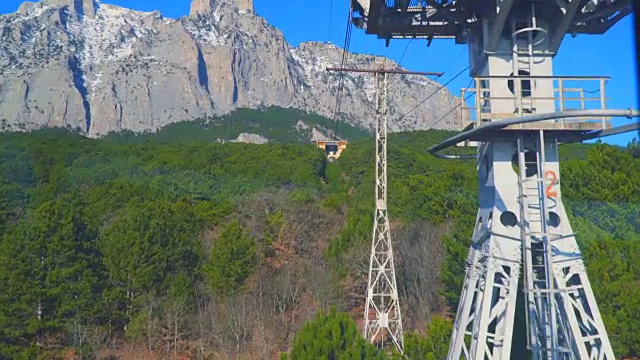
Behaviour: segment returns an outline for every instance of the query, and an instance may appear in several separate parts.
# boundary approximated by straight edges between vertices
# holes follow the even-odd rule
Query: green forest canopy
[[[227,338],[200,331],[192,324],[178,319],[202,318],[203,312],[221,317],[216,305],[236,309],[243,294],[266,294],[264,303],[283,314],[273,332],[289,329],[273,346],[277,352],[304,348],[304,320],[330,305],[315,301],[309,309],[298,299],[302,291],[308,297],[327,287],[329,302],[343,312],[357,311],[345,293],[358,272],[353,260],[368,250],[372,221],[374,143],[365,133],[353,128],[354,139],[337,163],[327,163],[322,152],[290,131],[301,114],[282,114],[280,109],[232,114],[243,127],[225,135],[231,138],[262,117],[269,119],[272,134],[279,134],[281,142],[262,145],[216,143],[219,132],[204,133],[197,123],[176,124],[154,135],[113,134],[102,140],[92,140],[58,129],[0,135],[0,289],[0,357],[29,358],[58,353],[60,348],[71,348],[88,355],[122,340],[145,343],[147,348],[179,351],[178,340],[206,343],[224,353],[245,351],[240,345],[258,341],[254,329],[233,328],[233,319],[225,318],[234,336]],[[585,257],[591,282],[617,357],[637,357],[640,347],[640,258],[634,255],[640,253],[640,158],[637,146],[579,145],[563,145],[561,171],[564,200]],[[440,238],[446,253],[439,267],[439,293],[449,308],[455,310],[464,274],[463,270],[477,207],[477,182],[474,162],[457,162],[435,159],[425,149],[450,135],[443,131],[417,131],[389,136],[389,203],[392,222],[402,226],[426,222],[434,226],[452,224]],[[431,357],[443,351],[412,330],[424,331],[426,323],[407,328],[407,351]],[[300,289],[286,288],[287,297],[268,295],[271,289],[259,287],[260,279],[286,277],[281,286],[300,283]],[[326,246],[320,244],[316,234],[293,237],[298,223],[330,229]],[[280,208],[265,209],[249,214],[249,203],[259,204],[260,196],[276,199],[284,193]],[[328,269],[325,276],[294,281],[306,272],[285,271],[285,266]],[[353,334],[353,326],[340,314],[327,313],[329,323],[336,322]],[[339,351],[369,351],[359,343]],[[446,328],[447,319],[434,317],[438,329]],[[207,122],[223,128],[226,123],[213,119]],[[163,334],[161,339],[152,340],[155,332]],[[308,283],[324,279],[329,283]]]

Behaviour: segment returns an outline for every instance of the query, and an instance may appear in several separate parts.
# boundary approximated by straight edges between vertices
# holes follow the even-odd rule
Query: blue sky
[[[602,36],[579,35],[577,38],[565,37],[559,53],[554,60],[555,75],[591,75],[612,76],[606,88],[609,99],[607,104],[608,108],[638,108],[637,68],[635,62],[635,47],[633,29],[633,18],[630,14]],[[341,47],[344,42],[345,28],[349,4],[347,0],[327,0],[319,1],[297,0],[254,0],[256,12],[282,31],[289,42],[295,46],[304,41],[329,41]],[[402,58],[401,66],[414,71],[440,71],[446,74],[439,80],[444,83],[454,76],[468,65],[468,54],[465,45],[455,45],[453,40],[434,40],[429,48],[424,40],[412,40],[403,58],[402,57],[409,40],[392,41],[390,47],[386,48],[383,40],[379,40],[373,35],[367,35],[361,30],[353,28],[350,51],[360,53],[369,53],[386,56],[397,61]],[[177,18],[188,14],[191,0],[101,0],[104,2],[144,11],[158,10],[166,17]],[[449,90],[456,95],[460,95],[460,88],[468,86],[470,79],[467,72],[448,85]],[[22,1],[18,0],[0,0],[0,13],[14,12]],[[637,134],[631,133],[607,138],[606,142],[625,145]]]

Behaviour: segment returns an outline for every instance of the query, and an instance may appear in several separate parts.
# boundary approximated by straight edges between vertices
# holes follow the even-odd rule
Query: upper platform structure
[[[474,98],[470,104],[464,104],[461,114],[471,114],[470,119],[460,119],[459,129],[468,129],[486,124],[529,115],[559,113],[570,110],[607,110],[605,88],[607,77],[566,77],[554,75],[553,60],[566,34],[602,34],[625,16],[632,12],[632,0],[388,0],[351,0],[353,11],[362,17],[353,17],[355,25],[366,29],[367,33],[389,40],[395,38],[455,38],[457,44],[466,44],[469,50],[470,74],[475,82],[473,88],[462,89],[462,99]],[[510,130],[548,130],[560,133],[586,134],[595,130],[610,129],[609,117],[592,117],[568,118],[559,116],[545,121],[518,124],[497,130],[494,134]]]
[[[552,53],[557,51],[565,34],[603,34],[617,22],[632,12],[632,0],[537,0],[533,1],[511,0],[461,0],[351,0],[354,11],[354,25],[366,29],[366,33],[373,34],[388,40],[395,38],[454,38],[458,44],[468,44],[472,36],[484,35],[485,51],[495,51],[510,16],[522,12],[527,12],[531,2],[535,2],[539,14],[544,14],[543,18],[550,26],[543,26],[550,40],[545,50]]]
[[[610,77],[564,76],[479,76],[473,78],[474,86],[461,89],[461,99],[469,99],[463,104],[460,116],[456,119],[458,127],[465,130],[493,121],[497,121],[530,115],[534,113],[564,112],[571,110],[607,110],[606,84]],[[547,130],[570,130],[584,131],[603,130],[611,128],[610,118],[603,116],[585,116],[583,117],[561,117],[541,123],[522,123],[505,127],[506,130],[523,130],[531,128]],[[492,95],[489,87],[491,81],[507,81],[507,86],[511,91],[498,95]],[[544,87],[550,90],[543,94],[532,90],[532,86],[534,90],[539,87]],[[523,88],[519,91],[513,91],[513,87],[519,84]],[[498,111],[492,111],[492,107],[508,110],[502,112]],[[462,116],[469,114],[468,119]]]

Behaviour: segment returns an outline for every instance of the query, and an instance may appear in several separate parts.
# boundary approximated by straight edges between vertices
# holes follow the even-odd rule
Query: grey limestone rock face
[[[254,11],[253,0],[192,0],[190,12],[190,16],[194,17],[198,15],[209,16],[213,14],[221,4],[225,3],[229,4],[234,7],[239,11]]]
[[[246,133],[242,133],[232,142],[241,143],[242,143],[264,144],[268,142],[268,139],[262,136],[257,134]]]
[[[312,130],[310,138],[311,141],[327,141],[331,140],[331,138],[321,131],[317,129],[314,127]]]
[[[87,136],[96,137],[124,129],[136,131],[155,130],[170,123],[226,113],[240,107],[255,108],[269,106],[291,107],[333,117],[339,74],[324,71],[326,67],[339,66],[343,50],[330,44],[308,42],[294,48],[289,45],[281,32],[253,12],[253,0],[193,0],[190,15],[179,19],[164,18],[159,12],[139,12],[91,0],[43,0],[35,3],[25,2],[15,14],[0,15],[0,121],[5,129],[24,130],[57,126],[78,129]],[[419,76],[394,75],[389,77],[389,109],[390,131],[424,129],[449,111],[459,100],[444,89],[411,114],[399,121],[393,121],[434,91],[440,84]],[[367,74],[345,74],[340,120],[367,129],[372,129],[374,118],[374,76]],[[372,68],[375,56],[350,54],[349,67]],[[455,129],[454,112],[439,123],[436,128]]]

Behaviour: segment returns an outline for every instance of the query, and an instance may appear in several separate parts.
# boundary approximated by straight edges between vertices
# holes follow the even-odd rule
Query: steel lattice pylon
[[[375,72],[376,82],[376,182],[375,190],[376,204],[367,291],[367,297],[364,316],[364,338],[383,347],[390,341],[402,354],[403,350],[403,340],[401,314],[398,297],[392,245],[387,208],[387,72]]]
[[[327,68],[326,71],[343,71],[361,73],[375,73],[376,91],[375,95],[376,117],[376,168],[375,205],[374,224],[365,309],[364,316],[364,338],[382,348],[391,342],[400,353],[404,352],[403,331],[393,257],[393,253],[387,207],[387,84],[388,74],[416,75],[425,76],[442,76],[440,72],[420,72],[388,69],[384,69],[385,60],[377,64],[376,69],[332,68]]]

